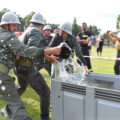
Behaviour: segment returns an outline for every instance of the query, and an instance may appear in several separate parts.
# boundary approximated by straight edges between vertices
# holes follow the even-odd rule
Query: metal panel
[[[52,103],[52,120],[64,120],[63,115],[63,93],[61,89],[61,83],[59,81],[55,81],[53,82],[52,83],[51,89]]]
[[[74,93],[76,93],[84,95],[86,94],[86,87],[84,86],[80,86],[73,84],[61,82],[63,83],[61,83],[62,91],[68,91]]]
[[[117,101],[120,102],[120,91],[115,90],[105,89],[96,88],[95,91],[95,96],[96,98],[100,98],[113,101]]]
[[[66,80],[65,82],[64,78],[62,81],[62,77],[60,78],[52,79],[52,115],[53,119],[51,120],[118,120],[120,119],[119,115],[120,111],[120,76],[114,75],[103,74],[95,73],[90,73],[86,78],[85,83],[87,83],[85,87],[85,84],[79,84],[81,83],[78,77],[78,84],[77,82],[77,78],[75,82],[74,81]],[[78,75],[76,74],[72,74],[76,76]]]
[[[89,88],[87,85],[86,89],[86,93],[85,102],[85,120],[96,120],[96,107],[95,94],[95,89],[94,88],[89,86]]]
[[[76,94],[77,93],[64,92],[64,99],[63,97],[64,101],[63,99],[64,103],[63,102],[64,106],[64,120],[84,120],[85,113],[84,112],[85,105],[84,100],[85,96]]]
[[[97,101],[97,120],[120,120],[120,103],[118,102],[111,101],[107,100],[99,99]]]

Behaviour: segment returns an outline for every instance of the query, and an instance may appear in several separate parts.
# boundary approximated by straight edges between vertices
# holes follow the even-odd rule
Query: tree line
[[[27,25],[29,25],[29,22],[35,12],[32,12],[30,13],[23,18],[18,14],[17,14],[21,23],[21,25],[17,28],[21,31],[25,30],[24,29],[24,26]],[[74,17],[72,25],[72,32],[74,36],[77,36],[78,33],[82,31],[81,26],[77,23],[77,19],[78,18]],[[99,35],[99,34],[101,30],[100,28],[97,28],[97,26],[93,25],[94,26],[90,25],[89,24],[88,29],[91,33],[93,35]],[[9,9],[5,8],[3,8],[0,12],[0,21],[2,16],[5,12],[11,11]],[[57,28],[58,28],[59,24],[49,23],[45,23],[48,24],[52,27],[53,30]],[[117,19],[116,28],[118,28],[120,24],[120,15],[118,15]]]

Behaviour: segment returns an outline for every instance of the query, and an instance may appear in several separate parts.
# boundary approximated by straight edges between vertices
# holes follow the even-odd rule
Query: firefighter
[[[41,115],[41,120],[47,120],[49,119],[49,115],[50,97],[50,90],[44,79],[40,73],[39,72],[39,67],[37,66],[43,66],[44,62],[44,59],[34,59],[33,61],[26,59],[22,57],[16,62],[15,67],[15,72],[18,78],[18,82],[20,86],[19,87],[18,92],[21,96],[26,89],[28,85],[29,84],[36,92],[39,95],[40,99],[40,106],[41,112],[40,117]],[[43,37],[42,36],[42,29],[45,23],[44,21],[44,17],[39,13],[35,13],[32,17],[30,21],[30,25],[29,26],[26,30],[20,37],[20,41],[23,41],[23,43],[29,46],[35,46],[41,48],[43,48],[44,47],[42,41]],[[55,56],[46,56],[45,59],[49,61],[54,63],[56,60]],[[34,63],[35,65],[32,64]]]
[[[77,41],[72,35],[72,26],[70,22],[66,22],[62,24],[59,26],[59,30],[60,29],[58,34],[55,35],[50,44],[49,47],[54,47],[60,45],[60,43],[64,42],[73,50],[71,51],[75,51],[75,53],[78,58],[82,63],[83,67],[85,71],[85,72],[89,72],[88,67],[87,69],[86,63],[83,57],[81,52],[80,47]]]
[[[46,25],[45,27],[44,25],[43,32],[43,38],[42,43],[45,49],[46,48],[47,48],[52,39],[51,33],[52,31],[52,29],[50,25]],[[51,63],[47,61],[44,61],[44,66],[42,66],[46,69],[50,76],[51,76]]]
[[[34,47],[29,47],[19,41],[17,37],[15,36],[14,31],[16,31],[18,24],[20,24],[18,17],[13,13],[11,12],[6,12],[2,17],[0,24],[0,99],[5,100],[10,111],[11,116],[13,119],[14,120],[32,120],[27,114],[25,111],[24,106],[21,100],[15,87],[13,78],[9,75],[8,74],[9,70],[14,67],[14,63],[17,55],[18,56],[20,57],[21,56],[30,59],[35,58],[39,58],[43,59],[46,56],[50,54],[60,54],[61,48],[55,47],[57,48],[45,49]],[[57,62],[57,60],[53,61],[56,62]],[[49,57],[48,57],[49,59],[51,58]]]
[[[48,47],[49,43],[51,42],[52,36],[51,35],[52,29],[50,25],[46,25],[45,27],[44,25],[43,32],[43,45],[44,47]]]
[[[90,52],[89,54],[89,46],[88,45],[91,39],[91,34],[87,29],[87,24],[86,23],[82,23],[82,32],[78,33],[77,40],[81,47],[82,54],[86,56],[89,56]],[[89,57],[85,58],[86,63],[88,68],[91,72],[93,72],[92,65],[91,67],[91,62]],[[78,63],[81,64],[81,61],[80,63],[78,59]]]

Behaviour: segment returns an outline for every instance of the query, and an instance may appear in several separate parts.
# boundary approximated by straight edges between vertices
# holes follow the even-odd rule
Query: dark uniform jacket
[[[47,39],[43,37],[42,43],[44,47],[44,48],[48,47],[53,37],[51,36]]]
[[[31,23],[24,33],[19,37],[20,41],[21,41],[25,44],[29,46],[35,46],[39,48],[43,48],[44,47],[43,42],[42,32],[39,30],[35,24]],[[38,59],[34,59],[31,61],[35,64],[43,64],[43,59],[36,58]],[[24,61],[26,65],[27,65],[26,62],[27,61]],[[21,62],[23,60],[22,58]],[[29,67],[29,64],[28,65]]]
[[[78,35],[82,41],[83,39],[86,40],[87,40],[88,37],[91,37],[91,33],[88,31],[84,31],[86,32],[79,33]],[[84,53],[84,51],[89,51],[89,49],[88,44],[84,44],[78,43],[80,44],[82,53]]]
[[[72,36],[70,34],[65,42],[66,44],[67,42],[67,44],[71,49],[75,51],[76,56],[80,59],[84,66],[85,64],[86,66],[86,63],[82,55],[81,50],[79,44],[75,38]],[[61,45],[59,44],[63,42],[63,38],[61,36],[60,37],[58,33],[57,35],[55,35],[50,44],[49,47],[54,47],[59,45]]]
[[[10,31],[6,30],[2,28],[0,28],[0,63],[4,64],[5,65],[10,68],[11,68],[14,62],[14,58],[15,60],[14,56],[16,55],[26,57],[31,59],[32,57],[39,58],[39,57],[43,58],[44,56],[44,49],[40,49],[35,47],[29,47],[24,44],[18,40],[14,33]]]
[[[43,40],[42,34],[40,30],[36,27],[37,26],[31,23],[30,25],[26,30],[20,37],[19,39],[25,44],[29,46],[35,46],[41,48],[43,47],[43,45],[41,41]]]

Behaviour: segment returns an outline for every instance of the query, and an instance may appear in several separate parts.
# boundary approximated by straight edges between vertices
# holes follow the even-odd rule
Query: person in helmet
[[[40,106],[41,112],[40,117],[41,115],[41,120],[47,120],[49,119],[49,115],[50,97],[50,90],[44,79],[40,73],[39,72],[39,66],[43,66],[44,64],[44,59],[33,59],[33,61],[26,59],[22,57],[16,62],[15,67],[16,67],[15,72],[17,76],[19,85],[20,85],[18,91],[21,96],[26,89],[28,85],[29,84],[36,92],[39,95],[40,99]],[[35,46],[39,48],[44,48],[42,40],[43,40],[42,33],[42,29],[45,23],[42,14],[38,13],[35,13],[32,17],[30,21],[30,24],[26,30],[20,37],[20,41],[23,41],[23,43],[29,46]],[[47,58],[46,59],[51,62],[57,61],[56,60],[55,56],[47,56]],[[51,59],[48,58],[50,57]],[[34,63],[35,65],[32,64]],[[26,75],[27,73],[27,77]]]
[[[14,13],[10,12],[6,12],[2,17],[0,24],[0,99],[1,99],[7,102],[7,108],[9,108],[9,114],[4,114],[6,109],[6,108],[1,110],[2,113],[7,116],[12,115],[10,116],[14,119],[12,120],[32,120],[27,114],[25,111],[24,106],[17,91],[15,87],[13,78],[8,74],[9,70],[14,67],[14,64],[16,60],[16,56],[20,57],[21,56],[25,58],[31,59],[34,58],[39,58],[43,59],[44,58],[50,54],[60,54],[61,48],[55,47],[57,48],[46,49],[40,48],[34,47],[36,46],[30,47],[28,46],[19,41],[17,37],[15,36],[14,31],[16,31],[17,27],[20,23],[18,18]],[[57,62],[57,60],[53,61],[56,62]],[[50,60],[50,57],[49,58]],[[26,75],[27,77],[27,74]]]
[[[103,47],[104,43],[104,34],[100,34],[97,39],[96,41],[97,47],[96,51],[98,55],[98,56],[102,56]]]
[[[44,19],[42,15],[43,14],[37,13],[35,13],[32,17],[30,21],[30,24],[22,35],[21,34],[20,40],[23,40],[24,45],[25,44],[29,44],[29,46],[33,46],[42,47],[44,46],[39,42],[42,40],[42,31],[44,24],[45,24]]]
[[[45,25],[43,29],[43,38],[42,43],[45,49],[46,48],[47,48],[52,39],[51,33],[52,31],[52,29],[50,25]],[[51,63],[47,61],[44,61],[44,63],[43,67],[46,69],[50,76],[51,76]],[[41,69],[41,68],[40,67],[40,69]]]
[[[76,55],[79,59],[80,60],[81,60],[83,67],[85,71],[85,72],[89,72],[88,67],[87,69],[86,63],[83,57],[81,52],[80,47],[77,41],[72,35],[72,26],[70,22],[66,22],[62,24],[59,26],[59,30],[60,29],[58,34],[55,35],[50,44],[49,47],[54,47],[60,45],[60,43],[64,42],[73,50],[71,51],[75,51]]]
[[[48,47],[49,43],[51,42],[52,36],[51,35],[52,29],[50,25],[46,25],[45,27],[44,25],[43,32],[43,45],[45,48]]]

